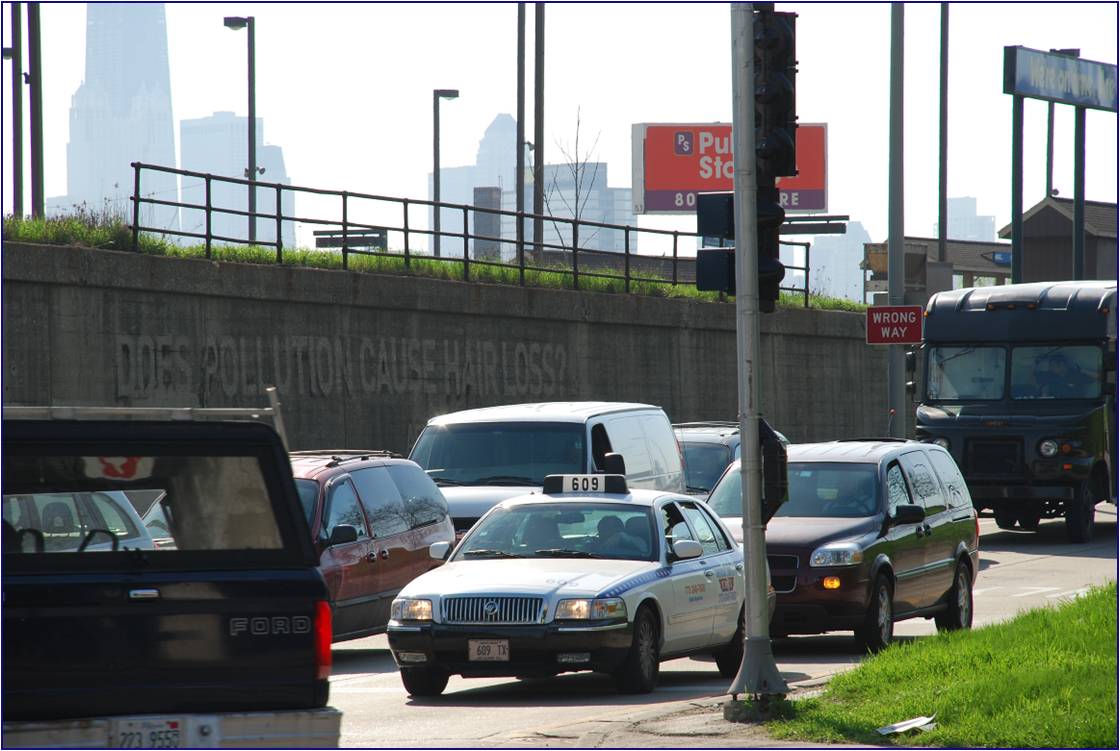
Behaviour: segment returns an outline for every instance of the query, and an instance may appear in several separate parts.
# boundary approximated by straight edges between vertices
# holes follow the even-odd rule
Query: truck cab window
[[[928,397],[932,400],[1001,400],[1004,396],[1006,350],[1002,347],[962,347],[938,346],[930,349],[928,375]]]

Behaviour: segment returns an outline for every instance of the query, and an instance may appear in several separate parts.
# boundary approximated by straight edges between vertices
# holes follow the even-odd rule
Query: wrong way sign
[[[923,310],[922,306],[872,306],[867,309],[866,328],[866,343],[871,344],[919,344],[922,340],[922,330]]]

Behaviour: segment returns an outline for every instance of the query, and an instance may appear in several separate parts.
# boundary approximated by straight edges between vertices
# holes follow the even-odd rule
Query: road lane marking
[[[1060,598],[1067,597],[1076,598],[1081,596],[1088,592],[1089,587],[1083,587],[1078,589],[1046,595],[1048,599]]]
[[[1051,592],[1060,589],[1059,587],[1023,587],[1021,588],[1027,591],[1011,595],[1013,597],[1025,597],[1044,593],[1045,592]]]

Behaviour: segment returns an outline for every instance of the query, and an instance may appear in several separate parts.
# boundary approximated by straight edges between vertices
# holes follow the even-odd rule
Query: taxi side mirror
[[[603,458],[603,464],[602,469],[605,474],[613,474],[625,476],[626,472],[624,459],[622,455],[618,453],[606,453]]]
[[[445,560],[448,556],[451,549],[451,543],[446,541],[432,543],[429,547],[429,557],[436,560]]]
[[[703,553],[703,549],[700,543],[694,540],[688,539],[681,539],[673,542],[672,547],[673,553],[678,560],[686,560],[700,557]]]

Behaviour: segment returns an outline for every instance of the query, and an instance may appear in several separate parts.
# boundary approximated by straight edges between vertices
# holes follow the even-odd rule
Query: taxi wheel
[[[888,577],[880,573],[876,578],[864,623],[855,630],[856,641],[869,652],[879,652],[891,643],[893,636],[893,589]]]
[[[962,560],[957,563],[953,587],[950,591],[948,598],[948,608],[934,617],[935,623],[938,630],[957,630],[971,628],[973,615],[972,575],[967,564]]]
[[[659,668],[658,628],[653,611],[647,607],[643,607],[637,614],[635,619],[632,644],[625,659],[616,675],[616,682],[619,690],[626,693],[649,693],[655,688],[658,680]]]
[[[414,667],[416,668],[401,668],[400,672],[403,684],[408,694],[412,696],[423,697],[430,697],[442,694],[449,680],[449,676],[446,672],[431,668]]]
[[[744,634],[743,630],[744,616],[741,611],[739,618],[739,624],[731,640],[726,647],[715,654],[715,661],[721,677],[726,678],[734,678],[737,674],[742,662],[744,647]]]

